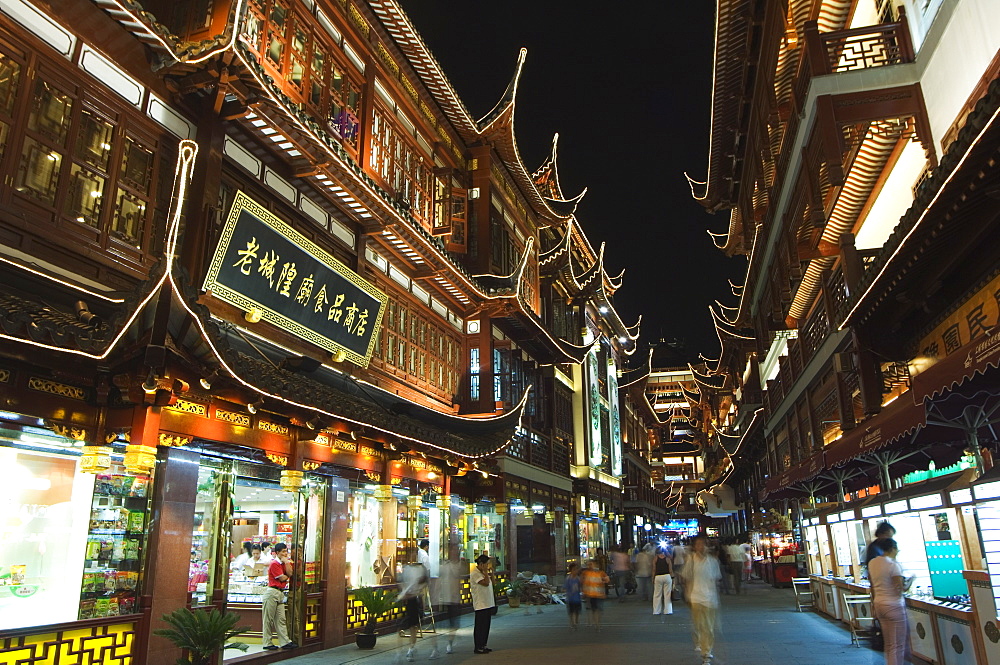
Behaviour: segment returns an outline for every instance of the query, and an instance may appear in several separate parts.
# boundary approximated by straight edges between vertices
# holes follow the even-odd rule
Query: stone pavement
[[[441,660],[427,661],[433,637],[418,638],[416,662],[462,665],[534,664],[569,665],[636,663],[699,665],[701,661],[692,646],[690,609],[682,602],[674,603],[674,615],[666,616],[663,623],[651,614],[651,604],[640,602],[636,596],[627,596],[625,602],[619,604],[613,596],[606,602],[601,633],[587,627],[587,611],[582,612],[580,630],[569,629],[564,605],[546,605],[542,614],[503,606],[493,620],[489,643],[494,652],[484,655],[472,654],[472,614],[463,616],[452,655],[444,654],[444,637],[440,638]],[[716,665],[884,665],[883,655],[868,648],[851,646],[848,630],[822,615],[810,611],[796,612],[791,589],[774,589],[760,581],[745,586],[746,594],[722,596],[721,629],[716,639]],[[392,634],[379,637],[375,651],[362,651],[352,644],[283,661],[281,665],[394,665],[405,662],[407,639]]]

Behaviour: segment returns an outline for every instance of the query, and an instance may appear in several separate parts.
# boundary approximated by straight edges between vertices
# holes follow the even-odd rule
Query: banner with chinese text
[[[262,318],[332,353],[343,350],[348,360],[362,367],[367,366],[377,341],[387,296],[243,193],[239,191],[231,209],[207,274],[203,288],[214,296],[247,311],[255,308],[261,311]]]

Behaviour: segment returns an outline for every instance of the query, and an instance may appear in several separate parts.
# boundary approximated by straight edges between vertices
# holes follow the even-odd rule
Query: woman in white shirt
[[[474,653],[479,654],[488,653],[493,650],[487,647],[491,621],[495,603],[493,583],[493,574],[489,567],[490,557],[482,553],[476,560],[477,565],[470,574],[470,582],[472,602],[475,613],[474,632]]]
[[[908,628],[904,593],[913,581],[913,577],[905,577],[902,567],[895,559],[898,552],[898,546],[895,540],[889,538],[882,541],[883,554],[871,560],[868,567],[874,615],[879,620],[884,639],[885,665],[903,665],[906,661],[906,654],[908,650]]]

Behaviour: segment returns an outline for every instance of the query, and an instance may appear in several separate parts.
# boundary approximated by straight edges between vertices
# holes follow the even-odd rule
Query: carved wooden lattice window
[[[113,239],[120,256],[134,262],[153,249],[149,229],[153,224],[155,202],[163,200],[162,188],[172,184],[162,177],[163,163],[171,174],[172,150],[159,140],[160,133],[148,119],[137,114],[102,87],[85,76],[71,80],[63,78],[40,54],[28,55],[26,60],[0,50],[0,161],[6,174],[3,198],[10,198],[10,206],[27,211],[39,231],[45,218],[57,231],[58,242],[74,245],[80,241],[106,250]]]

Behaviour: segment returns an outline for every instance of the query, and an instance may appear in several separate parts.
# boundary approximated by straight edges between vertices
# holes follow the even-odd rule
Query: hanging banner
[[[229,214],[203,286],[213,296],[247,311],[259,310],[261,318],[332,353],[343,351],[351,362],[366,368],[374,350],[387,299],[385,294],[244,194],[239,191]]]
[[[623,471],[621,425],[620,419],[619,402],[620,397],[618,388],[617,367],[613,358],[609,356],[608,365],[608,393],[611,411],[611,443],[610,447],[611,459],[611,473],[616,476],[621,476]]]
[[[603,466],[603,449],[601,419],[601,402],[599,386],[597,345],[589,353],[587,362],[588,370],[588,375],[590,427],[590,465],[596,467]]]

